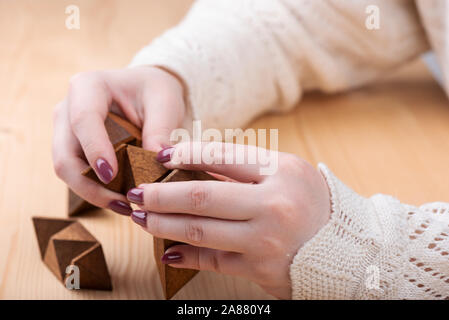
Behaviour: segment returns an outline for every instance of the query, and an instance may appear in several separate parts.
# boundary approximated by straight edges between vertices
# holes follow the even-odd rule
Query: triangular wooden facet
[[[162,264],[161,259],[167,249],[175,244],[179,244],[181,243],[170,240],[153,237],[154,254],[158,269],[160,278],[164,293],[166,299],[170,299],[188,282],[198,273],[198,270],[175,268],[169,266],[165,264]],[[213,177],[205,172],[197,171],[190,171],[175,169],[168,174],[161,182],[174,182],[179,181],[202,180],[217,180]]]
[[[167,249],[172,246],[176,244],[181,244],[180,242],[176,242],[171,240],[154,237],[153,239],[154,255],[158,269],[159,275],[165,298],[166,299],[170,299],[188,282],[198,273],[198,270],[175,268],[169,266],[162,263],[161,259]]]
[[[100,244],[97,244],[71,261],[71,264],[78,266],[80,273],[80,287],[85,289],[106,290],[112,290],[111,278],[107,267],[106,262],[102,248]]]
[[[109,190],[119,193],[126,193],[134,184],[130,170],[128,159],[127,150],[128,145],[123,144],[118,147],[115,150],[118,162],[118,172],[116,176],[109,184],[105,184],[99,180],[94,170],[90,167],[81,173],[85,176],[93,180],[103,186]]]
[[[114,147],[116,147],[122,144],[135,144],[133,140],[142,140],[141,130],[125,119],[115,114],[110,112],[107,117],[105,121],[105,127],[108,134],[110,140]]]
[[[68,189],[68,194],[69,192],[68,199],[69,199],[68,206],[68,213],[69,217],[81,214],[85,212],[93,209],[97,209],[97,207],[91,204],[80,197],[72,191],[73,190]]]
[[[32,218],[40,251],[42,260],[44,258],[49,242],[50,238],[56,233],[76,222],[74,220],[60,219],[47,218],[39,217],[34,217]]]
[[[109,112],[105,122],[105,127],[109,138],[117,153],[122,151],[121,145],[131,144],[132,145],[141,146],[142,142],[140,129],[135,126],[131,123],[123,118],[111,112]],[[73,216],[78,215],[93,209],[97,208],[97,207],[84,200],[69,189],[68,215]],[[127,179],[122,180],[121,176],[117,181],[113,181],[108,185],[110,189],[114,191],[119,190],[123,193],[128,191],[131,184]],[[101,183],[101,182],[96,176],[95,172],[90,167],[82,173],[95,180],[96,182]],[[116,155],[119,157],[123,155],[121,153]],[[120,171],[120,158],[119,161],[119,173]],[[122,175],[122,172],[117,175]]]
[[[56,239],[52,239],[53,247],[54,245],[55,255],[58,263],[57,265],[57,269],[61,275],[59,277],[61,280],[65,278],[67,266],[71,265],[71,261],[78,256],[90,248],[96,245],[96,242],[86,241],[62,240]]]
[[[94,243],[97,242],[97,241],[94,236],[83,227],[80,223],[76,221],[67,227],[58,232],[53,235],[51,239],[54,240],[63,240],[84,241],[89,241]]]
[[[84,276],[81,288],[87,288],[103,290],[111,290],[111,282],[105,259],[99,242],[78,222],[73,220],[33,217],[33,221],[43,261],[61,282],[67,277],[66,268],[75,261],[81,260],[80,266],[82,266],[84,275],[89,274],[97,274],[96,278],[91,276]]]
[[[128,146],[127,151],[130,166],[135,186],[137,186],[143,183],[152,183],[158,180],[169,172],[169,170],[156,160],[157,153],[140,148],[132,146]]]

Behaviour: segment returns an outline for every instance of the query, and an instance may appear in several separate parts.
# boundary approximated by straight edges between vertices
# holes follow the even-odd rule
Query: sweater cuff
[[[290,267],[290,275],[292,287],[292,299],[352,299],[360,295],[361,291],[366,291],[365,284],[365,276],[368,269],[376,259],[380,250],[377,240],[379,236],[378,223],[375,219],[375,208],[371,201],[357,194],[338,180],[324,164],[319,164],[318,168],[325,178],[330,189],[332,212],[329,222],[311,239],[300,248]]]

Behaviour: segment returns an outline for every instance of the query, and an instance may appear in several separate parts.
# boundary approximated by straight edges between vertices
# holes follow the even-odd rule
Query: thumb
[[[143,148],[149,150],[156,152],[167,146],[171,145],[170,140],[170,136],[173,130],[181,126],[185,111],[185,105],[182,93],[178,90],[166,90],[156,92],[153,90],[149,90],[144,97],[144,122],[142,134],[142,138]]]

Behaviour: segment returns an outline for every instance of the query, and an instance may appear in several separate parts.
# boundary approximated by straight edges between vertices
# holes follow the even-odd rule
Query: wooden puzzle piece
[[[138,146],[141,146],[141,133],[139,128],[138,128],[128,121],[113,113],[109,112],[105,122],[105,127],[111,142],[116,151],[121,145],[126,144]],[[84,200],[71,190],[69,189],[68,217],[79,215],[97,207]],[[94,175],[96,174],[91,170]]]
[[[101,182],[92,168],[87,168],[82,174],[88,177],[112,191],[124,194],[130,189],[144,183],[185,181],[196,180],[216,180],[214,177],[204,172],[180,170],[168,170],[156,160],[157,153],[140,148],[141,142],[140,130],[125,120],[113,114],[110,113],[105,123],[111,141],[115,147],[119,170],[113,181],[106,185]],[[166,299],[170,299],[191,279],[199,272],[197,270],[173,268],[162,264],[161,259],[166,250],[171,246],[178,243],[174,241],[154,237],[154,254],[156,261],[164,294]]]
[[[115,153],[117,158],[118,166],[118,172],[115,178],[108,184],[104,184],[98,177],[94,170],[90,167],[83,171],[81,174],[91,179],[109,190],[119,193],[125,194],[134,184],[130,169],[129,164],[127,153],[127,144],[122,144],[115,149]]]
[[[97,207],[91,204],[80,197],[70,189],[68,189],[68,216],[70,217],[82,214],[82,213],[95,209],[97,209]]]
[[[161,259],[167,249],[172,246],[177,244],[181,244],[183,243],[165,239],[154,237],[153,240],[154,254],[158,269],[160,278],[164,293],[166,299],[170,299],[189,281],[198,273],[198,270],[175,268],[169,266],[165,264],[162,264]],[[160,182],[171,182],[197,180],[217,180],[213,177],[205,172],[197,171],[190,171],[175,169]]]
[[[78,221],[67,219],[60,219],[37,217],[33,217],[33,222],[42,259],[47,266],[59,280],[65,284],[68,274],[66,273],[68,265],[73,265],[78,266],[80,279],[80,289],[112,290],[112,284],[104,255],[100,244]]]

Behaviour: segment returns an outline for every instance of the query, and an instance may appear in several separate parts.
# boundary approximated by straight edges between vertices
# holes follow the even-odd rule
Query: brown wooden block
[[[78,256],[71,261],[71,264],[79,267],[80,273],[84,276],[80,278],[80,287],[82,288],[100,290],[112,290],[112,286],[110,277],[105,260],[104,254],[100,244],[98,243]]]
[[[169,170],[156,160],[157,153],[140,148],[132,146],[127,146],[127,152],[128,158],[134,182],[134,186],[137,186],[143,183],[151,183],[155,182],[159,180],[169,172]]]
[[[127,120],[115,114],[116,113],[109,112],[107,117],[104,123],[110,140],[111,140],[113,146],[115,147],[125,143],[125,144],[129,144],[133,139],[142,140],[142,135],[141,130]]]
[[[141,139],[142,139],[140,129],[125,119],[111,112],[109,112],[105,122],[105,127],[108,134],[109,138],[115,149],[119,148],[122,144],[129,144],[139,146],[142,144]],[[69,189],[69,194],[68,213],[69,217],[75,216],[81,214],[97,207],[86,201]],[[116,188],[118,181],[115,181],[109,188]],[[91,173],[85,172],[91,177],[96,174],[90,168]],[[121,187],[125,188],[128,186],[120,184]],[[95,178],[96,182],[100,182],[96,177]],[[124,180],[127,182],[130,180]]]
[[[115,192],[125,194],[128,190],[134,186],[133,176],[132,175],[128,159],[127,150],[128,145],[123,144],[118,147],[115,150],[116,155],[118,163],[118,172],[115,178],[108,184],[104,184],[97,176],[94,170],[90,167],[83,171],[81,174],[93,180],[108,189]]]
[[[177,244],[181,244],[180,242],[154,237],[153,239],[154,255],[158,269],[159,275],[165,298],[166,299],[170,299],[187,283],[198,273],[198,270],[175,268],[162,264],[161,259],[167,249],[172,246]]]
[[[110,190],[121,193],[125,193],[131,188],[144,183],[185,181],[196,180],[215,180],[215,178],[205,172],[180,170],[176,169],[171,171],[166,168],[156,160],[157,153],[135,146],[123,144],[116,148],[116,153],[119,164],[119,171],[115,179],[109,185],[104,185],[97,177],[93,169],[89,168],[82,173]],[[165,239],[154,238],[154,253],[165,297],[170,300],[198,271],[196,270],[173,268],[161,263],[161,258],[167,249],[177,242]]]
[[[135,144],[135,140],[142,140],[141,130],[125,119],[115,114],[110,112],[107,117],[105,121],[105,127],[108,134],[110,140],[114,147],[120,146],[122,144]]]
[[[96,209],[97,207],[91,204],[80,197],[76,194],[70,189],[68,189],[68,197],[69,201],[68,208],[68,213],[69,217],[76,216],[93,209]]]
[[[167,249],[176,244],[180,244],[180,242],[154,237],[153,239],[154,253],[164,293],[166,299],[170,299],[189,281],[198,273],[198,270],[174,268],[164,264],[162,264],[161,259]],[[175,169],[160,182],[171,182],[197,180],[217,180],[213,177],[205,172],[195,171],[190,171]]]
[[[77,221],[68,219],[60,219],[37,217],[33,217],[33,221],[36,234],[42,259],[47,266],[54,274],[57,278],[65,284],[67,276],[66,271],[67,266],[72,265],[79,266],[80,284],[80,289],[112,290],[111,279],[100,243]]]

